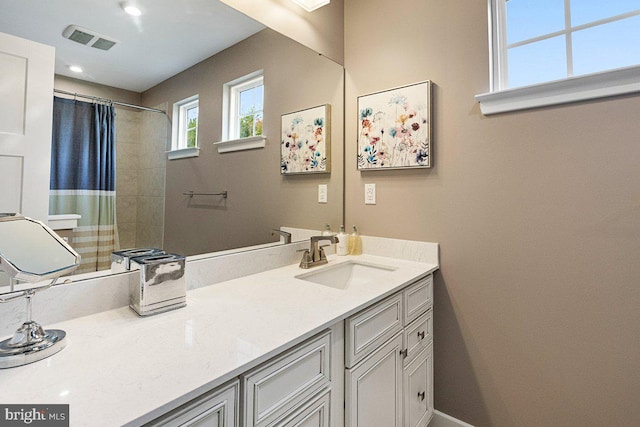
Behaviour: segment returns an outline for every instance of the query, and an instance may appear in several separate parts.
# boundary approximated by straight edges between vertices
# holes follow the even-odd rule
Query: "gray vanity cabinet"
[[[417,281],[401,291],[345,320],[346,337],[345,380],[345,426],[350,427],[422,427],[427,426],[433,415],[433,347],[432,343],[433,329],[432,313],[433,295],[433,281],[431,275]]]
[[[146,427],[238,427],[239,423],[238,417],[239,409],[239,382],[236,380],[229,384],[205,394],[195,399],[146,425]]]
[[[333,325],[328,329],[286,350],[239,376],[239,380],[203,395],[149,424],[155,426],[248,427],[426,427],[433,416],[433,277],[429,275],[410,284],[400,291]]]

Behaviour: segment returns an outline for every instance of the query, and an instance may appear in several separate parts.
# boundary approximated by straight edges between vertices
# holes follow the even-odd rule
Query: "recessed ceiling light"
[[[123,2],[121,5],[122,9],[128,14],[132,16],[139,16],[143,13],[142,12],[139,8],[132,4],[131,3]]]
[[[70,65],[72,66],[69,66],[70,71],[74,72],[75,73],[82,73],[83,71],[84,70],[80,67],[75,65]]]

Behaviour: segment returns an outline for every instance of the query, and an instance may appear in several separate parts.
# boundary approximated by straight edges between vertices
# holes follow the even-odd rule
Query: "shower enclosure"
[[[151,111],[141,111],[122,108],[117,108],[116,113],[117,138],[116,189],[116,205],[117,227],[119,238],[119,249],[138,247],[162,247],[164,235],[164,212],[166,157],[171,131],[171,122],[165,114]],[[165,111],[167,107],[165,104],[153,107]]]

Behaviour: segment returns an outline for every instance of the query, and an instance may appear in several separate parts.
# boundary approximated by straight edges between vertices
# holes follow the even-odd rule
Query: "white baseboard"
[[[457,419],[453,417],[436,410],[434,412],[434,416],[430,422],[428,427],[474,427],[472,425]]]

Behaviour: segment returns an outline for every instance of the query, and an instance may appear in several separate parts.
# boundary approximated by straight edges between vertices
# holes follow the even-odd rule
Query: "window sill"
[[[263,148],[266,146],[266,136],[253,136],[255,137],[250,137],[231,140],[216,142],[213,144],[217,147],[218,153],[223,153],[246,150],[252,149]]]
[[[633,66],[610,71],[569,78],[551,82],[511,89],[476,95],[475,99],[480,103],[482,114],[488,115],[534,108],[582,101],[640,92],[640,66]]]
[[[173,160],[194,157],[199,157],[199,147],[194,147],[192,148],[185,148],[181,149],[173,150],[167,152],[169,160]]]

